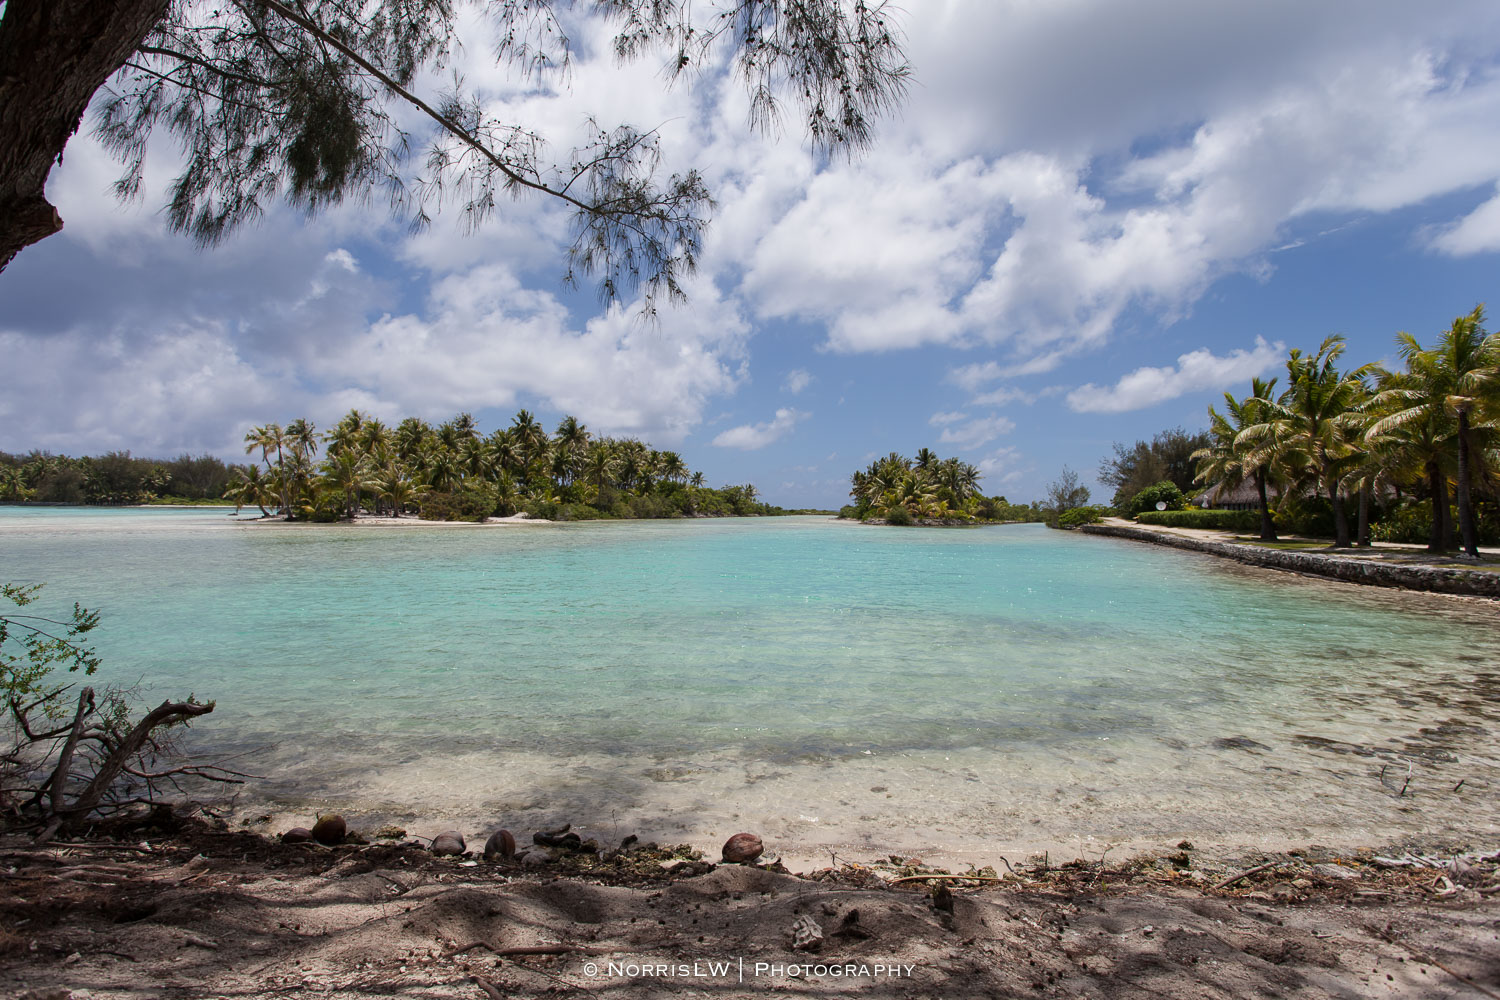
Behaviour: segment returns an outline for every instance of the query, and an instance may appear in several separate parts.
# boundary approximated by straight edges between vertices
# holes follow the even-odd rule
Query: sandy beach
[[[35,848],[12,837],[0,844],[8,871],[0,885],[0,992],[26,1000],[134,1000],[155,997],[527,998],[577,994],[629,1000],[665,996],[752,997],[768,992],[817,997],[1010,996],[1123,998],[1364,997],[1437,998],[1495,995],[1500,855],[1406,860],[1312,850],[1241,858],[1231,865],[1200,864],[1189,844],[1121,864],[1038,858],[985,881],[935,878],[914,859],[891,859],[880,868],[845,864],[801,872],[657,857],[666,852],[636,849],[603,863],[560,850],[526,863],[434,856],[417,845],[285,846],[191,822],[120,830],[118,839]]]

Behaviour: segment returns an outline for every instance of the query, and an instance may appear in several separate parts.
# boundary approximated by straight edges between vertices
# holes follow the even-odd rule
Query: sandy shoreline
[[[417,846],[285,846],[196,823],[119,829],[118,837],[35,848],[13,836],[0,841],[8,873],[0,882],[0,992],[26,1000],[142,1000],[160,997],[480,999],[580,993],[619,1000],[708,995],[734,1000],[779,991],[801,996],[1017,996],[1187,1000],[1252,997],[1469,997],[1500,987],[1496,954],[1500,854],[1387,861],[1315,850],[1240,858],[1231,866],[1202,863],[1191,846],[1124,864],[1060,860],[1001,870],[993,883],[934,878],[920,865],[827,865],[798,875],[755,867],[657,859],[665,853],[635,849],[604,863],[561,850],[534,864],[434,856]]]
[[[492,517],[480,522],[429,520],[418,517],[403,517],[361,516],[353,520],[317,523],[306,521],[287,521],[279,517],[240,519],[235,523],[258,526],[277,526],[296,529],[354,527],[421,527],[474,528],[492,526],[547,525],[555,522],[522,514],[505,517]]]

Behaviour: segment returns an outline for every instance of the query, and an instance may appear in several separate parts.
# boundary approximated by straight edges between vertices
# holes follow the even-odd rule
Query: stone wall
[[[1093,524],[1078,528],[1085,533],[1141,541],[1220,556],[1250,565],[1320,576],[1360,584],[1493,598],[1500,598],[1500,572],[1451,567],[1395,563],[1372,559],[1347,557],[1318,552],[1282,550],[1196,538],[1137,527]]]

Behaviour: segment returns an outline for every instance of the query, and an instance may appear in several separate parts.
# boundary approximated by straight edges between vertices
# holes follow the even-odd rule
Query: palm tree
[[[277,499],[270,476],[262,473],[258,465],[235,468],[235,481],[230,484],[224,495],[224,499],[232,500],[235,504],[237,515],[242,506],[253,505],[257,506],[263,517],[271,517],[265,505],[268,502],[277,503]]]
[[[1442,407],[1434,405],[1412,405],[1423,397],[1422,379],[1409,372],[1381,372],[1377,392],[1371,403],[1373,421],[1365,432],[1366,442],[1393,481],[1421,481],[1429,493],[1432,509],[1428,551],[1443,552],[1452,533],[1449,512],[1448,475],[1451,464],[1450,440],[1453,422]]]
[[[323,463],[322,481],[326,486],[343,495],[345,515],[351,520],[356,519],[359,510],[361,493],[365,490],[375,488],[369,473],[367,459],[350,448],[345,448],[334,454],[330,454]]]
[[[1477,533],[1472,502],[1472,481],[1475,462],[1474,419],[1476,415],[1487,416],[1500,380],[1500,335],[1487,335],[1483,328],[1483,305],[1478,305],[1470,314],[1456,318],[1431,354],[1430,368],[1438,377],[1436,381],[1445,409],[1457,418],[1457,505],[1464,553],[1473,558],[1478,558]]]
[[[1247,443],[1291,451],[1305,460],[1304,473],[1329,499],[1334,515],[1335,548],[1349,547],[1349,531],[1341,487],[1341,468],[1356,451],[1353,435],[1359,428],[1355,408],[1365,391],[1364,379],[1376,366],[1368,364],[1344,373],[1336,365],[1345,348],[1343,336],[1335,335],[1325,339],[1314,356],[1305,356],[1300,349],[1293,349],[1287,362],[1288,387],[1277,400],[1261,403],[1266,420],[1241,432]]]
[[[245,435],[246,455],[260,447],[262,459],[266,464],[268,472],[271,468],[269,453],[274,448],[278,456],[276,463],[278,490],[278,505],[283,512],[289,509],[285,470],[283,466],[282,450],[286,442],[286,436],[280,425],[275,422],[254,428]]]
[[[1276,379],[1266,381],[1257,377],[1252,380],[1252,393],[1240,401],[1227,391],[1224,395],[1227,413],[1222,415],[1209,406],[1211,445],[1193,453],[1191,459],[1198,464],[1195,481],[1210,487],[1216,484],[1223,490],[1234,489],[1248,474],[1256,484],[1260,511],[1260,539],[1273,542],[1277,537],[1268,502],[1268,475],[1274,460],[1273,450],[1240,438],[1245,430],[1262,422],[1263,404],[1269,401]]]
[[[669,481],[678,482],[685,481],[688,477],[688,470],[680,454],[673,451],[659,452],[660,458],[658,469],[661,476]]]
[[[395,433],[395,446],[397,454],[403,461],[408,461],[420,452],[427,439],[432,436],[432,429],[423,421],[412,416],[402,420]]]
[[[549,443],[549,438],[543,427],[529,411],[522,409],[515,416],[509,431],[521,454],[526,465],[530,465],[546,448]]]
[[[1441,451],[1456,457],[1457,474],[1456,495],[1463,552],[1477,558],[1477,534],[1472,505],[1472,480],[1476,454],[1476,415],[1482,424],[1488,423],[1489,402],[1500,379],[1500,335],[1484,334],[1482,305],[1466,315],[1456,318],[1435,347],[1425,350],[1409,332],[1397,334],[1398,349],[1407,369],[1402,373],[1388,373],[1374,402],[1385,414],[1369,429],[1368,436],[1392,443],[1405,440],[1421,456],[1433,498],[1434,525],[1429,548],[1439,552],[1447,534],[1443,527],[1447,519],[1446,475],[1440,475]]]
[[[585,475],[592,480],[597,494],[602,491],[605,484],[616,472],[618,465],[614,449],[608,442],[596,441],[589,448],[586,454],[583,467]]]
[[[407,506],[416,502],[425,493],[425,489],[403,473],[399,466],[391,464],[382,468],[372,479],[370,483],[378,497],[390,503],[392,516],[399,518]]]
[[[289,445],[294,452],[299,452],[304,456],[309,458],[317,454],[318,446],[318,437],[313,423],[303,418],[298,418],[287,425],[286,435]]]

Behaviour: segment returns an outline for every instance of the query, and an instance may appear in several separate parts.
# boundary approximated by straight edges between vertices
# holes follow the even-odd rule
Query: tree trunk
[[[1356,544],[1361,547],[1371,547],[1371,541],[1369,520],[1371,491],[1367,483],[1361,485],[1359,494]]]
[[[1275,541],[1277,537],[1268,504],[1266,474],[1263,470],[1258,470],[1255,475],[1260,507],[1260,540],[1265,541]]]
[[[1348,522],[1343,503],[1343,499],[1336,480],[1330,475],[1328,468],[1325,464],[1325,478],[1329,484],[1329,497],[1333,513],[1335,534],[1334,547],[1339,548],[1349,547],[1350,540]]]
[[[1457,502],[1463,550],[1469,557],[1478,558],[1477,534],[1471,497],[1471,483],[1469,438],[1469,423],[1467,411],[1459,411],[1458,416],[1458,461]]]
[[[53,166],[61,161],[65,145],[78,128],[91,97],[141,44],[168,9],[169,0],[9,0],[0,23],[0,271],[23,249],[61,230],[64,222],[45,196],[45,184]]]
[[[1458,548],[1457,537],[1446,476],[1439,476],[1439,490],[1441,497],[1441,518],[1443,545],[1445,552]]]
[[[1431,496],[1432,512],[1432,521],[1429,536],[1428,552],[1436,553],[1444,551],[1446,513],[1447,503],[1445,484],[1436,460],[1427,462],[1427,471]]]

